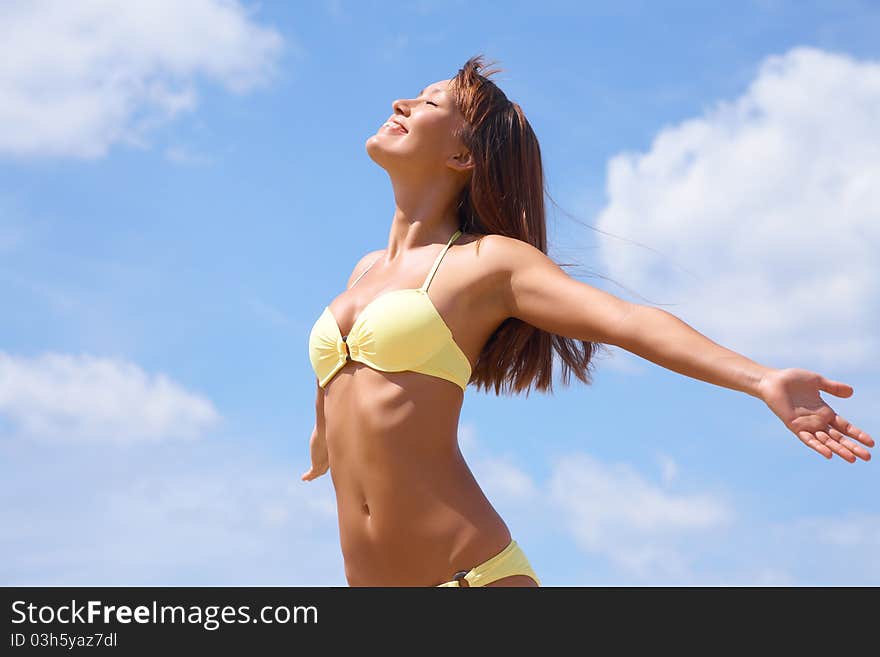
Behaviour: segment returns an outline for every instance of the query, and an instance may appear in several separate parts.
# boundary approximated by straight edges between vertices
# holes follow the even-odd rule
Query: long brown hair
[[[524,241],[547,254],[547,237],[544,198],[544,175],[539,143],[520,106],[511,100],[487,77],[503,69],[487,70],[483,55],[477,55],[468,59],[452,80],[450,90],[466,121],[458,136],[470,151],[475,161],[470,180],[462,191],[458,206],[459,225],[462,231],[479,235],[498,234]],[[603,344],[573,339],[543,331],[515,317],[508,317],[489,337],[476,362],[469,383],[488,390],[493,387],[495,394],[529,392],[532,386],[541,391],[552,392],[553,352],[562,360],[562,381],[567,386],[572,373],[587,385],[592,384],[593,358]]]

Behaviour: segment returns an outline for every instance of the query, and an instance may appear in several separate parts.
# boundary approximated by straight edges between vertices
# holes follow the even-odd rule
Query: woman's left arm
[[[777,369],[762,365],[711,340],[674,315],[662,309],[629,302],[568,276],[559,266],[538,249],[520,240],[504,238],[496,241],[496,253],[505,255],[498,260],[506,269],[509,314],[540,329],[570,338],[615,345],[680,374],[748,394],[762,400],[801,441],[827,458],[835,453],[851,463],[858,457],[868,461],[871,454],[854,440],[873,448],[873,438],[838,415],[819,395],[820,390],[839,397],[849,397],[854,393],[851,386],[800,368]]]

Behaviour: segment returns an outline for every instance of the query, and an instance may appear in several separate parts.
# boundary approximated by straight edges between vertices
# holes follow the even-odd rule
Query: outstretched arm
[[[850,397],[854,391],[850,385],[827,378],[815,372],[799,368],[778,369],[766,367],[714,342],[665,310],[647,306],[637,306],[620,328],[616,341],[619,346],[669,369],[700,380],[744,392],[762,400],[804,444],[830,459],[834,453],[849,462],[855,462],[856,456],[868,462],[870,454],[858,441],[869,447],[874,445],[873,438],[840,416],[820,397],[820,391],[839,397]]]
[[[633,310],[611,338],[613,344],[664,367],[689,377],[738,391],[760,398],[760,384],[764,376],[774,369],[758,363],[711,340],[671,313],[655,307],[635,304]]]
[[[543,330],[574,339],[615,345],[680,374],[745,393],[762,400],[803,443],[830,459],[834,452],[851,463],[858,457],[869,461],[870,453],[855,441],[872,448],[874,441],[869,435],[838,415],[819,396],[820,390],[842,398],[852,396],[852,387],[810,371],[796,368],[778,369],[764,366],[711,340],[665,310],[629,302],[568,276],[559,266],[538,249],[520,240],[502,237],[492,243],[506,272],[508,284],[506,289],[509,314]]]

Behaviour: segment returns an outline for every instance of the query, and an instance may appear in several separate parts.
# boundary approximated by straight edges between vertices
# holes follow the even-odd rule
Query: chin
[[[384,168],[388,168],[386,166],[390,161],[393,156],[383,146],[381,142],[381,138],[377,138],[374,134],[365,141],[365,149],[368,155],[375,163]]]
[[[371,136],[366,140],[365,145],[365,149],[367,153],[371,159],[376,160],[377,155],[380,155],[382,149],[379,145],[375,143],[375,137]]]

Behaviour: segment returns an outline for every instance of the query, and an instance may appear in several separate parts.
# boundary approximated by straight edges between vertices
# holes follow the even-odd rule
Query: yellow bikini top
[[[343,337],[337,323],[327,305],[313,326],[309,338],[309,357],[320,386],[324,387],[349,360],[355,360],[379,371],[412,371],[446,379],[459,385],[464,392],[471,375],[471,366],[469,360],[454,340],[451,331],[428,296],[428,287],[444,255],[451,245],[461,234],[461,230],[457,230],[439,254],[421,287],[393,290],[379,295],[364,308],[354,322],[348,335]],[[352,284],[352,288],[378,259],[377,257]]]

